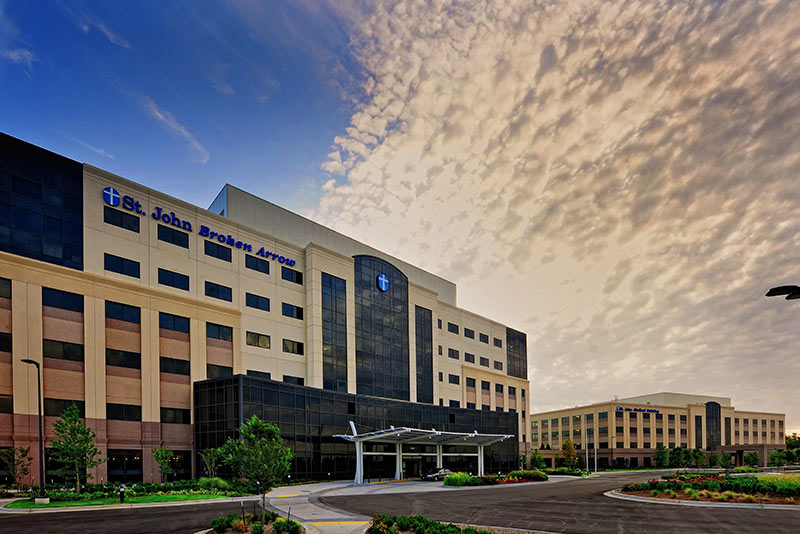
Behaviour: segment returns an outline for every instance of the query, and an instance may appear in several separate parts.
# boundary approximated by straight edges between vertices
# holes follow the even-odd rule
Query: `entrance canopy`
[[[476,454],[463,453],[464,456],[478,456],[478,477],[483,475],[484,453],[484,447],[492,445],[516,436],[511,435],[449,432],[402,427],[385,429],[361,434],[357,434],[354,423],[350,422],[353,434],[343,434],[334,436],[354,443],[356,450],[356,467],[355,484],[363,484],[363,467],[365,454],[363,444],[367,442],[396,444],[396,452],[383,452],[379,454],[396,456],[396,465],[395,478],[400,480],[403,476],[402,470],[403,460],[403,444],[432,445],[436,446],[436,462],[437,468],[442,468],[442,446],[447,445],[472,446],[477,448]]]

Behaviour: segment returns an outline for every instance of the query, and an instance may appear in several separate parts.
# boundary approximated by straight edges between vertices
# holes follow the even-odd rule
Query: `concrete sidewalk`
[[[353,487],[351,481],[302,485],[276,488],[267,493],[267,507],[277,512],[284,517],[289,516],[303,525],[309,534],[358,534],[365,531],[370,521],[369,517],[349,513],[325,506],[319,502],[319,496],[325,494],[348,487]]]

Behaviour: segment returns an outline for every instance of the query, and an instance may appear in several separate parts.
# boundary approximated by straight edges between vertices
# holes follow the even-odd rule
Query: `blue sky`
[[[306,209],[317,200],[325,174],[320,170],[335,136],[343,133],[359,91],[348,50],[349,38],[342,18],[330,9],[276,1],[269,6],[245,2],[76,2],[0,1],[0,51],[0,130],[73,158],[89,163],[205,207],[226,181],[296,210]]]

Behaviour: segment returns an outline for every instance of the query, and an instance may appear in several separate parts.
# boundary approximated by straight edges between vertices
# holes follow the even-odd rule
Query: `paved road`
[[[214,517],[240,512],[241,504],[237,502],[147,508],[131,508],[115,510],[14,514],[0,513],[0,534],[24,533],[95,534],[138,534],[161,533],[190,534],[210,527],[210,522]],[[253,512],[253,502],[245,502],[246,511]]]
[[[772,510],[693,507],[628,502],[603,496],[603,492],[620,487],[628,482],[646,480],[655,476],[651,473],[608,473],[596,477],[553,484],[497,487],[464,491],[447,490],[438,492],[348,496],[321,496],[320,501],[325,505],[369,516],[379,512],[411,515],[422,514],[432,519],[488,526],[498,526],[539,531],[579,534],[672,533],[797,533],[800,522],[800,510]]]

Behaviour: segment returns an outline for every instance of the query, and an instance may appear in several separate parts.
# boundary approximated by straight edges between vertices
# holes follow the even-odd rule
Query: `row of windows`
[[[615,419],[620,420],[624,418],[624,413],[630,413],[629,420],[634,425],[638,419],[638,414],[635,412],[629,412],[615,411]],[[544,420],[532,422],[533,428],[537,428],[539,423],[543,427],[548,426],[548,419],[542,419]],[[565,425],[569,424],[570,416],[564,416],[560,418],[561,425]],[[598,412],[598,419],[603,420],[608,419],[608,412]],[[642,413],[642,421],[651,421],[651,413]],[[659,413],[654,415],[656,422],[663,421],[663,414]],[[580,423],[581,419],[581,415],[573,415],[573,423]],[[675,423],[675,414],[668,414],[668,422]],[[588,422],[593,420],[594,414],[586,414],[584,419]],[[550,421],[554,427],[559,424],[559,418],[552,418]],[[687,423],[687,415],[680,415],[680,423]]]
[[[460,352],[457,350],[452,348],[448,348],[448,357],[456,360],[460,359]],[[475,364],[475,354],[465,352],[464,355],[465,362]],[[479,365],[485,367],[490,367],[490,360],[485,357],[479,357]],[[494,361],[493,365],[495,370],[503,370],[503,362],[498,361]],[[438,347],[438,354],[443,355],[443,348],[440,344]]]
[[[456,334],[459,334],[459,325],[449,322],[448,321],[447,326],[448,332]],[[475,331],[465,327],[464,330],[464,336],[471,339],[475,339]],[[483,333],[479,333],[479,341],[488,344],[489,342],[489,336]],[[493,344],[495,347],[502,348],[503,344],[502,340],[498,338],[493,338]],[[437,318],[437,324],[439,329],[442,329],[442,320]]]
[[[111,420],[136,421],[141,421],[142,417],[141,410],[141,406],[124,404],[106,403],[106,419]],[[85,401],[72,400],[44,398],[44,415],[56,417],[61,416],[70,405],[75,404],[79,411],[80,417],[85,417]],[[185,424],[191,424],[189,409],[163,408],[160,409],[162,423]]]

